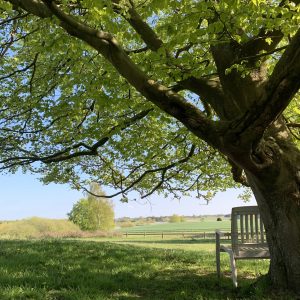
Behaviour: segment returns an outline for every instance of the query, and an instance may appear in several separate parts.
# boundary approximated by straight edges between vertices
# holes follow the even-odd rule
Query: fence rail
[[[123,237],[137,236],[141,236],[145,237],[150,236],[161,236],[162,240],[164,237],[171,236],[179,236],[184,238],[203,239],[215,239],[215,232],[209,232],[189,231],[164,231],[158,232],[160,231],[154,232],[143,232],[137,231],[139,232],[123,232]],[[224,232],[223,239],[230,239],[231,237],[231,233],[229,232]]]

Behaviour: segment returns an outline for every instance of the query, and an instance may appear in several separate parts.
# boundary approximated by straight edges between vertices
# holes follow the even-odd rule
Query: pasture
[[[223,271],[225,275],[219,283],[216,277],[213,244],[206,241],[199,241],[195,248],[196,241],[183,240],[155,241],[149,242],[136,240],[130,245],[124,239],[116,238],[111,238],[109,242],[103,239],[89,240],[0,240],[0,300],[8,299],[79,300],[145,299],[158,300],[176,299],[180,300],[221,299],[292,299],[287,295],[278,297],[267,289],[266,284],[263,280],[257,285],[252,285],[258,275],[266,274],[268,266],[268,261],[244,261],[238,262],[241,288],[233,289],[229,275],[229,265],[227,256],[222,256]],[[155,248],[158,244],[160,249]]]
[[[221,258],[223,275],[221,282],[217,280],[215,268],[215,245],[213,239],[194,238],[193,236],[165,236],[162,240],[161,236],[139,235],[126,237],[121,235],[103,238],[96,237],[71,239],[63,238],[48,239],[48,236],[60,236],[54,232],[49,235],[49,227],[57,229],[50,221],[28,219],[22,223],[14,222],[1,224],[13,234],[19,228],[29,224],[39,228],[39,235],[33,235],[34,230],[26,226],[26,231],[21,231],[17,241],[15,234],[9,239],[0,238],[0,300],[30,299],[35,300],[136,300],[142,299],[161,300],[238,299],[293,299],[292,295],[282,295],[269,290],[265,278],[256,283],[257,277],[267,273],[269,260],[238,261],[239,288],[234,290],[230,277],[229,259],[225,253]],[[176,231],[201,231],[206,230],[211,232],[216,228],[227,229],[228,221],[217,222],[213,220],[202,222],[169,223],[135,227],[131,228],[155,232],[171,230]],[[67,224],[62,222],[65,228],[70,229]],[[224,239],[223,243],[231,242]]]
[[[125,228],[121,228],[120,231],[129,233],[134,232],[147,232],[149,233],[158,232],[185,231],[213,232],[217,229],[220,229],[226,231],[230,231],[230,220],[226,219],[222,221],[218,221],[210,219],[209,220],[194,222],[193,221],[178,223],[156,223]]]

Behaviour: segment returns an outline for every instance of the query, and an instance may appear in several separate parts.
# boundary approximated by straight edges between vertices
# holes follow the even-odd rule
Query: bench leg
[[[237,283],[237,273],[236,262],[232,251],[230,251],[228,252],[230,257],[231,271],[232,275],[231,273],[233,283],[236,288],[238,284]]]

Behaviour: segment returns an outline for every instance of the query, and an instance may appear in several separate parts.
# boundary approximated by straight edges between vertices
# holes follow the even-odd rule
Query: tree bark
[[[274,287],[284,289],[291,289],[300,295],[300,152],[294,144],[289,140],[287,132],[277,123],[273,125],[272,132],[272,136],[268,134],[260,144],[260,148],[254,156],[256,166],[256,170],[246,171],[248,182],[256,198],[265,227],[271,258],[269,274]]]

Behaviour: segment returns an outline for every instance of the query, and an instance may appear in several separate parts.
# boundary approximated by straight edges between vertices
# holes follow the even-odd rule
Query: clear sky
[[[43,185],[35,176],[21,173],[14,174],[0,175],[0,220],[14,220],[36,216],[48,218],[67,218],[66,214],[72,209],[73,204],[84,195],[80,192],[71,190],[68,185],[61,185],[55,184]],[[141,201],[142,202],[131,201],[128,203],[122,203],[117,200],[113,200],[115,208],[115,214],[116,218],[127,216],[129,217],[150,216],[163,216],[175,214],[186,215],[225,214],[230,213],[231,207],[246,205],[257,205],[254,199],[246,204],[237,198],[238,190],[230,190],[224,193],[220,193],[207,205],[197,199],[189,198],[184,198],[179,201],[171,198],[170,199],[160,198],[154,195],[149,202]]]

